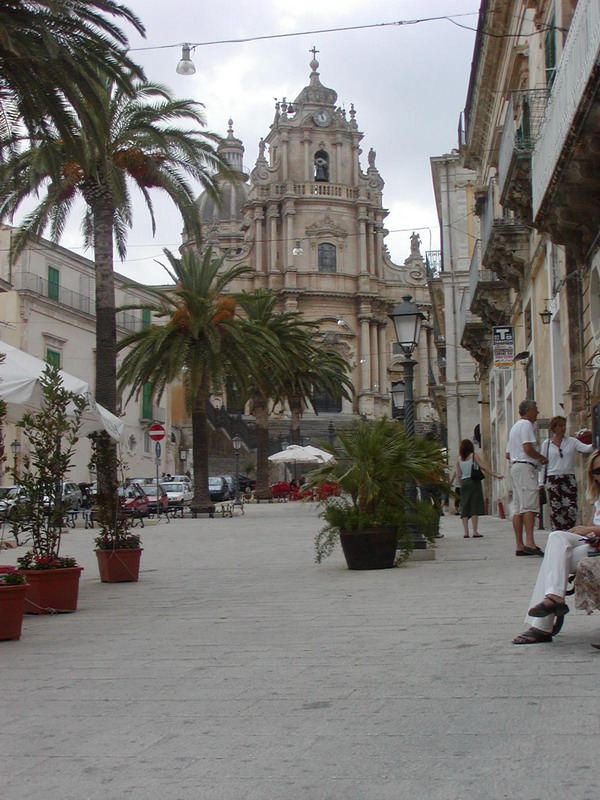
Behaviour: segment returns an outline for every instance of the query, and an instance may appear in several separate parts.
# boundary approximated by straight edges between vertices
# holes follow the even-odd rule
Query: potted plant
[[[407,437],[399,424],[384,417],[374,422],[360,421],[347,431],[339,433],[336,445],[319,445],[334,456],[333,460],[312,471],[308,487],[318,494],[325,483],[339,487],[340,497],[332,493],[323,500],[320,515],[326,524],[315,538],[317,564],[330,554],[340,539],[349,569],[387,569],[407,557],[413,546],[409,523],[417,524],[427,539],[435,537],[435,512],[427,504],[409,499],[405,491],[406,483],[413,482],[446,487],[445,469],[441,452],[436,443],[417,437]]]
[[[31,539],[31,547],[16,563],[27,579],[26,613],[39,614],[74,611],[77,607],[79,580],[82,569],[72,557],[60,555],[61,536],[67,508],[62,498],[62,484],[71,465],[83,413],[87,403],[86,398],[65,389],[58,369],[49,365],[40,379],[41,395],[41,411],[24,413],[18,424],[30,445],[30,452],[24,456],[19,481],[24,490],[23,498],[16,507],[13,528],[15,535]]]
[[[27,587],[25,576],[10,566],[0,567],[0,640],[20,640],[25,601],[25,595]]]
[[[94,521],[98,523],[101,532],[95,540],[96,547],[95,552],[97,557],[101,581],[108,583],[138,581],[141,555],[142,551],[140,536],[131,532],[132,514],[124,507],[118,484],[110,481],[106,485],[100,479],[94,509]],[[96,472],[99,477],[123,472],[123,462],[117,462],[117,471],[108,468],[109,459],[114,458],[114,450],[105,432],[91,434],[92,456],[89,469]]]

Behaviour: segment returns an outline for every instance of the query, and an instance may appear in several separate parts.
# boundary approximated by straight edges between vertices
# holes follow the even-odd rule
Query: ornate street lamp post
[[[21,443],[15,439],[10,446],[13,456],[13,462],[14,474],[15,482],[18,482],[17,463],[18,454],[21,448]]]
[[[242,443],[242,438],[237,434],[232,437],[232,444],[234,449],[235,459],[235,496],[234,505],[241,505],[239,482],[239,465],[240,451]]]
[[[419,341],[421,323],[425,317],[415,304],[411,302],[411,295],[407,295],[402,298],[403,302],[396,306],[388,315],[394,324],[397,341],[404,355],[404,395],[403,399],[405,432],[407,436],[413,437],[415,432],[414,417],[414,397],[413,392],[414,368],[417,363],[411,356]],[[409,523],[409,527],[413,540],[414,549],[425,549],[427,544],[425,539],[415,523]],[[413,505],[417,498],[417,487],[413,481],[409,481],[406,485],[406,497]],[[401,387],[396,388],[399,403],[401,399],[400,392]],[[398,406],[394,397],[394,402]]]

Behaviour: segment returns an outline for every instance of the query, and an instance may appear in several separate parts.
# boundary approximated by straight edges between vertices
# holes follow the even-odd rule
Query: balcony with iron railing
[[[28,292],[43,297],[64,307],[75,310],[91,317],[95,317],[95,300],[90,297],[66,288],[58,284],[52,283],[34,273],[24,272],[16,274],[13,285],[17,291]],[[118,312],[116,316],[117,327],[132,332],[140,330],[142,325],[141,318],[126,312]]]
[[[442,252],[438,250],[439,251],[427,251],[425,254],[426,272],[428,279],[434,279],[438,278],[443,270]]]
[[[510,96],[500,143],[498,165],[498,184],[501,205],[516,210],[525,217],[531,214],[531,156],[545,112],[547,100],[547,90],[539,89],[513,91]]]
[[[579,0],[569,30],[548,101],[544,120],[532,156],[532,203],[534,220],[538,215],[547,194],[555,184],[555,173],[566,149],[573,148],[571,137],[582,115],[582,106],[598,101],[594,89],[600,66],[600,3],[596,0]],[[597,136],[597,127],[594,132]]]
[[[528,255],[530,228],[522,219],[511,211],[502,207],[499,201],[499,192],[496,178],[491,178],[481,220],[481,259],[482,265],[492,271],[506,284],[517,290],[520,288]]]

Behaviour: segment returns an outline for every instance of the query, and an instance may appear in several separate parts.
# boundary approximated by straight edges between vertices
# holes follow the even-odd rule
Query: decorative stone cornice
[[[528,256],[528,251],[530,228],[518,219],[510,221],[495,221],[492,226],[489,238],[482,259],[482,263],[493,272],[506,284],[517,291],[521,288]]]

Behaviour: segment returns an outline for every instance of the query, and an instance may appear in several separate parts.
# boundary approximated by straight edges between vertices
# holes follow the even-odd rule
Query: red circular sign
[[[165,429],[163,425],[159,423],[153,423],[148,430],[150,438],[154,441],[158,441],[162,440],[165,436]]]

